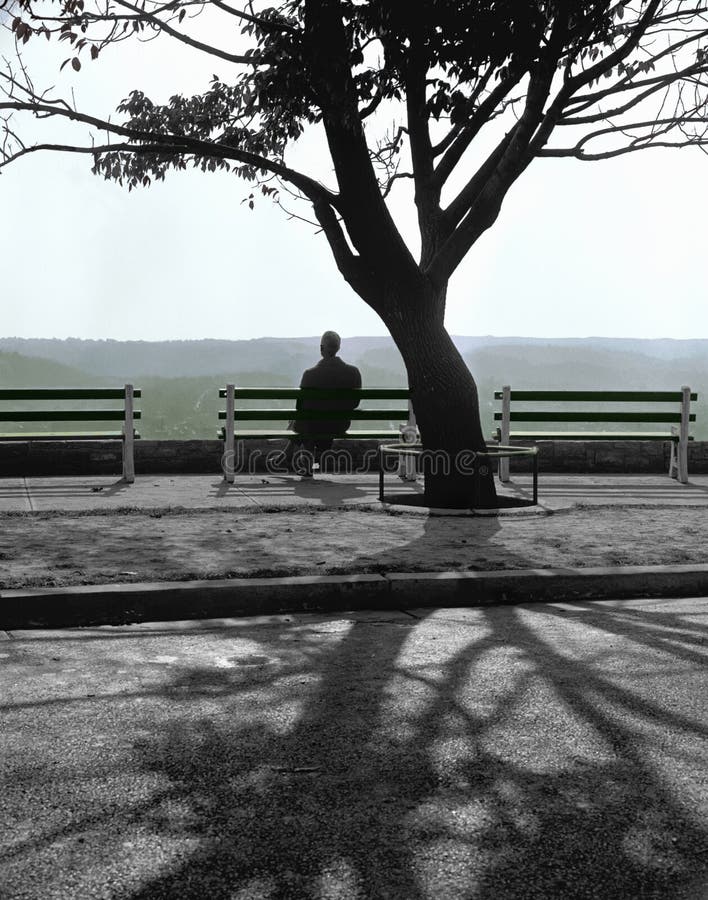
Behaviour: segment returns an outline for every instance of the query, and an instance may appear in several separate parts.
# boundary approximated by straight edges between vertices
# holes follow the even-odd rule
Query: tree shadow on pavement
[[[664,696],[653,681],[658,674],[670,680],[676,667],[695,662],[686,643],[705,641],[707,626],[624,607],[596,609],[592,604],[542,604],[514,607],[319,616],[276,630],[254,628],[248,636],[259,648],[249,659],[234,659],[234,668],[191,668],[169,685],[164,696],[182,701],[170,722],[138,747],[141,767],[168,780],[192,814],[173,825],[157,810],[140,825],[191,837],[188,858],[130,895],[135,900],[164,896],[225,898],[388,897],[404,900],[459,898],[699,897],[706,871],[706,825],[690,807],[698,792],[671,773],[700,764],[699,746],[707,734],[699,706],[691,708],[679,682],[670,682],[678,697]],[[219,714],[197,713],[203,700],[219,704]],[[429,518],[419,539],[438,526]]]
[[[538,897],[551,898],[703,897],[706,880],[705,765],[706,723],[703,675],[706,617],[691,616],[689,601],[669,607],[651,603],[552,603],[476,608],[319,614],[208,630],[219,659],[199,659],[200,622],[164,637],[173,661],[168,668],[139,670],[132,696],[121,690],[112,700],[117,730],[124,716],[130,749],[112,772],[99,742],[100,770],[124,787],[125,802],[99,805],[82,820],[70,807],[76,796],[51,769],[53,803],[65,804],[61,821],[77,819],[54,835],[44,827],[41,844],[25,843],[16,851],[16,864],[40,872],[39,855],[56,844],[55,866],[76,865],[68,839],[86,835],[94,866],[107,870],[142,847],[140,874],[119,895],[139,900],[163,897],[272,900],[307,898],[395,898],[399,900]],[[502,520],[456,519],[457,533],[481,547],[502,527]],[[442,526],[443,520],[425,519],[403,555],[414,560]],[[353,562],[389,567],[396,551],[384,549],[378,558],[355,557]],[[34,760],[19,781],[49,777]],[[532,567],[534,561],[508,555],[509,567]],[[150,786],[137,797],[128,783]],[[66,702],[57,715],[66,720]]]
[[[699,659],[690,645],[705,643],[708,627],[698,622],[686,634],[686,616],[654,612],[618,602],[615,607],[595,603],[539,604],[508,609],[514,636],[511,644],[528,662],[532,674],[522,703],[534,726],[517,731],[515,746],[495,752],[492,769],[497,787],[502,772],[516,789],[511,804],[500,798],[498,810],[510,851],[490,864],[474,895],[479,897],[526,896],[530,884],[538,897],[702,897],[708,885],[708,863],[705,856],[708,827],[697,796],[706,762],[706,705],[700,694],[705,654]],[[525,761],[526,766],[500,764],[500,755]],[[695,693],[686,681],[694,680]]]

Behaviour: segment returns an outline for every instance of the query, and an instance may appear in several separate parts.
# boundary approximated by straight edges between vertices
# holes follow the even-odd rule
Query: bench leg
[[[416,457],[406,454],[399,454],[398,471],[398,476],[401,480],[409,482],[415,482],[417,479],[416,468]]]
[[[501,446],[508,446],[510,442],[510,407],[511,389],[509,385],[505,385],[502,389],[502,413],[501,426],[497,429],[498,441]],[[498,462],[499,467],[498,472],[500,482],[504,483],[510,481],[509,468],[509,457],[504,458],[500,458]]]
[[[233,484],[235,480],[235,445],[233,433],[230,442],[227,431],[226,439],[224,443],[224,452],[222,458],[222,468],[224,481],[229,484]]]
[[[134,460],[134,444],[132,436],[126,435],[123,442],[122,476],[124,481],[128,483],[134,483],[135,479]]]
[[[678,478],[677,441],[671,441],[671,449],[669,467],[668,475],[672,478]]]
[[[683,443],[679,442],[677,449],[678,461],[678,481],[683,484],[688,483],[688,448],[687,443]]]
[[[688,474],[687,445],[683,445],[678,441],[671,441],[671,452],[668,475],[684,484],[688,483]]]
[[[412,482],[417,480],[417,461],[415,456],[404,454],[399,454],[398,461],[397,474],[400,479],[407,482]],[[418,438],[418,433],[415,424],[408,423],[399,427],[400,439],[403,444],[413,444],[417,442]]]
[[[230,484],[234,483],[235,471],[235,398],[234,396],[235,384],[227,384],[226,389],[226,409],[224,453],[222,457],[222,469],[225,482]]]
[[[123,480],[128,483],[133,483],[135,479],[134,462],[134,389],[132,384],[124,385],[125,409],[123,431],[123,448],[122,457],[123,461],[122,474]]]

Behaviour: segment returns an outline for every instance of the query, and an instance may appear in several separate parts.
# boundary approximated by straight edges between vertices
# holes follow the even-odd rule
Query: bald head
[[[333,331],[325,331],[322,336],[320,346],[322,356],[326,358],[330,358],[335,356],[339,350],[341,345],[341,340],[339,335]]]

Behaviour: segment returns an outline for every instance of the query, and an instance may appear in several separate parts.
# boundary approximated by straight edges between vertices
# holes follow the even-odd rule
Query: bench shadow
[[[703,499],[703,495],[708,492],[708,486],[689,479],[688,483],[682,484],[667,476],[654,473],[627,479],[625,476],[600,473],[588,473],[582,476],[569,473],[550,473],[544,477],[544,472],[539,472],[539,497],[559,495],[574,498],[586,498],[590,500],[605,496],[615,498],[619,496],[633,500],[662,501],[669,499],[684,501],[693,497]],[[514,477],[519,478],[512,473],[512,484]]]
[[[127,482],[124,478],[120,478],[115,482],[107,487],[102,489],[101,492],[104,496],[113,496],[121,494],[130,489],[134,489],[134,484]]]
[[[107,484],[105,479],[112,476],[96,476],[96,483],[81,479],[80,484],[73,478],[27,476],[25,480],[19,476],[16,484],[10,485],[4,483],[0,489],[0,499],[12,499],[23,496],[46,498],[79,497],[94,493],[109,496],[121,493],[128,488],[135,489],[134,485],[127,482],[121,477],[114,482]]]

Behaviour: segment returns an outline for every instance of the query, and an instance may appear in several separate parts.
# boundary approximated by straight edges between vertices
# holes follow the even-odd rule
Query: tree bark
[[[411,303],[411,296],[406,297],[405,309],[401,309],[401,300],[388,298],[381,313],[402,356],[407,369],[412,401],[423,445],[423,469],[425,481],[425,498],[428,505],[443,508],[492,508],[498,505],[491,466],[487,459],[476,455],[486,450],[486,442],[482,433],[477,386],[472,375],[443,325],[444,294],[436,298],[427,297],[419,304]]]

